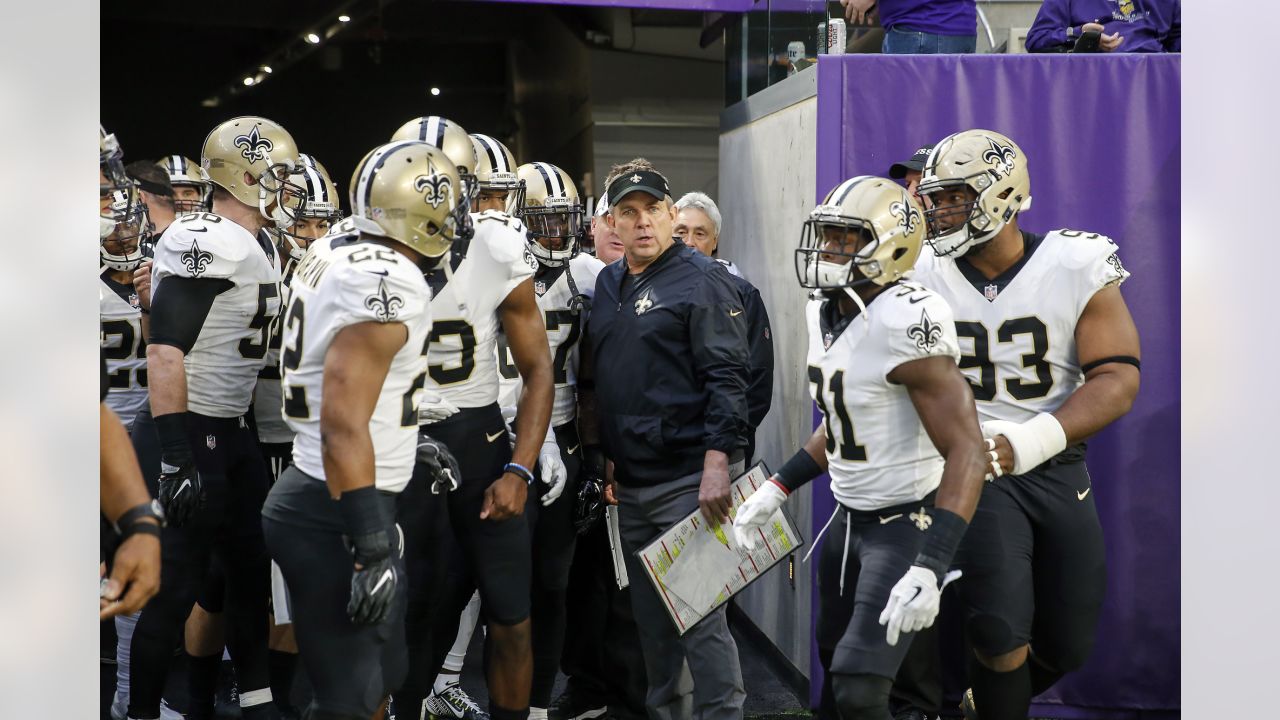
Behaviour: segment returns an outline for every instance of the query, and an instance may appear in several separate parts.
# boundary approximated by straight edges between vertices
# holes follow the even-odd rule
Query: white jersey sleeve
[[[384,381],[369,425],[374,449],[376,487],[398,493],[410,480],[416,451],[417,407],[425,383],[427,338],[430,332],[430,292],[419,269],[406,257],[382,244],[362,241],[358,235],[327,237],[301,262],[292,282],[290,303],[282,324],[283,403],[285,416],[295,433],[293,459],[298,468],[315,479],[325,479],[321,448],[320,421],[324,387],[324,367],[328,349],[342,328],[362,322],[403,323],[409,335],[394,358]]]
[[[265,364],[271,326],[281,308],[278,259],[270,239],[256,237],[239,225],[210,212],[182,216],[165,231],[156,246],[153,270],[153,306],[165,302],[162,282],[166,277],[228,280],[230,287],[216,296],[196,341],[185,357],[188,404],[190,411],[213,417],[237,417],[249,410],[258,373]]]
[[[958,360],[960,353],[951,307],[941,296],[917,284],[904,282],[884,292],[892,294],[894,302],[877,305],[876,312],[884,315],[883,321],[888,329],[888,357],[883,370],[886,376],[894,369],[907,362],[928,357],[943,356]]]
[[[1060,236],[1065,244],[1062,250],[1061,261],[1064,268],[1071,273],[1075,280],[1073,298],[1077,318],[1081,315],[1094,294],[1103,288],[1121,285],[1131,275],[1121,264],[1116,243],[1106,236],[1069,230],[1058,230],[1048,234]]]

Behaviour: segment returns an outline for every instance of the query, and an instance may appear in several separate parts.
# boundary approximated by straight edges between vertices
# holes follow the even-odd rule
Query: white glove
[[[539,455],[539,463],[542,481],[550,487],[541,498],[541,505],[550,506],[562,493],[566,484],[568,476],[567,470],[562,460],[559,448],[553,437],[549,437],[542,446]]]
[[[887,605],[879,617],[879,624],[887,626],[886,640],[890,646],[896,646],[900,633],[916,632],[932,625],[938,613],[942,588],[960,576],[960,571],[949,572],[940,587],[937,577],[933,571],[917,565],[912,565],[891,591]]]
[[[459,412],[459,408],[438,393],[430,391],[425,391],[420,401],[418,415],[420,425],[439,422]]]
[[[733,520],[733,530],[737,544],[749,551],[755,551],[763,542],[763,537],[759,531],[787,500],[788,494],[772,479],[755,490],[739,507]]]
[[[989,420],[982,423],[982,431],[985,438],[994,438],[999,435],[1004,435],[1010,444],[1014,457],[1013,475],[1021,475],[1034,469],[1066,448],[1066,435],[1061,425],[1055,417],[1048,413],[1041,413],[1023,423],[999,420]]]

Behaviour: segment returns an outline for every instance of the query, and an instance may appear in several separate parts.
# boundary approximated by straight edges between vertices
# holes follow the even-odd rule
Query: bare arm
[[[117,521],[124,512],[150,500],[130,439],[121,421],[105,404],[100,404],[100,495],[102,513],[112,522]]]
[[[552,363],[544,320],[533,290],[532,278],[521,283],[507,296],[499,307],[503,329],[507,336],[513,360],[522,380],[523,387],[517,406],[516,443],[513,452],[513,461],[530,468],[537,462],[538,452],[544,440],[550,422],[554,391]]]
[[[345,327],[338,332],[326,353],[320,423],[323,465],[330,494],[337,499],[344,492],[374,485],[375,462],[369,426],[381,389],[395,355],[408,340],[408,331],[403,323],[361,322]]]
[[[951,357],[937,356],[906,362],[888,373],[888,380],[905,386],[926,432],[944,460],[944,470],[935,501],[935,507],[953,512],[967,522],[971,519],[978,503],[985,477],[984,444],[971,388]]]
[[[1130,411],[1139,388],[1140,372],[1136,366],[1110,361],[1086,372],[1085,381],[1053,414],[1062,426],[1069,445],[1085,440]],[[1137,330],[1118,287],[1108,287],[1097,292],[1090,300],[1078,321],[1075,334],[1079,362],[1083,368],[1100,359],[1121,356],[1140,358],[1140,344]]]
[[[113,524],[127,511],[150,500],[133,448],[123,425],[115,414],[104,404],[100,404],[100,493],[102,512]],[[110,578],[100,600],[100,619],[136,612],[158,591],[160,582],[160,545],[158,537],[139,532],[128,537],[116,551]],[[154,519],[144,516],[133,523],[157,524]]]

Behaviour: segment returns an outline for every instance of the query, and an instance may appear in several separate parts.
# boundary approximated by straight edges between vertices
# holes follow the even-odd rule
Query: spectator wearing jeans
[[[977,26],[976,0],[840,0],[848,23],[864,24],[872,12],[878,13],[881,24],[886,31],[881,51],[886,54],[956,54],[976,52]]]
[[[1045,0],[1040,9],[1026,38],[1027,52],[1063,52],[1071,50],[1082,34],[1091,31],[1102,32],[1099,48],[1105,52],[1180,52],[1180,0]]]

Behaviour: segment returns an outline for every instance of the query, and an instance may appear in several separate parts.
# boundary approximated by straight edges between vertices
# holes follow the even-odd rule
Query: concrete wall
[[[771,318],[775,352],[774,394],[772,408],[757,433],[758,455],[774,470],[812,434],[812,408],[805,377],[807,336],[803,312],[806,296],[795,278],[792,259],[804,219],[815,203],[817,99],[811,97],[720,136],[720,193],[718,200],[724,220],[719,254],[737,264],[748,279],[759,288]],[[735,601],[801,673],[809,675],[811,598],[810,568],[796,557],[795,588],[790,587],[785,561],[742,593]],[[808,487],[792,495],[786,506],[807,543],[812,541],[814,529],[810,519]]]
[[[1029,28],[1033,21],[1042,3],[1038,1],[1006,0],[990,0],[976,3],[984,14],[993,34],[995,47],[1009,39],[1009,29],[1014,28]],[[988,42],[985,29],[979,21],[977,51],[981,53],[990,52],[992,45]],[[1007,52],[1015,51],[1012,44]]]

